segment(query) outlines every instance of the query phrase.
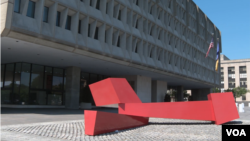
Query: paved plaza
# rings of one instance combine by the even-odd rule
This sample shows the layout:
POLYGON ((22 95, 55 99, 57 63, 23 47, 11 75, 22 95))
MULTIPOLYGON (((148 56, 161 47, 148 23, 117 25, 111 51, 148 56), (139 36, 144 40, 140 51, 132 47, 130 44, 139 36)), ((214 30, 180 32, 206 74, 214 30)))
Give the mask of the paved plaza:
MULTIPOLYGON (((36 140, 43 141, 55 141, 59 140, 63 141, 70 140, 74 141, 93 140, 163 140, 217 140, 215 141, 221 140, 221 126, 213 124, 209 121, 184 120, 170 119, 154 118, 150 118, 149 125, 144 126, 140 127, 103 134, 95 136, 89 136, 84 134, 84 115, 83 110, 50 109, 8 109, 4 108, 6 109, 2 109, 1 118, 2 116, 1 122, 2 126, 1 131, 1 140, 4 141, 32 141, 36 140)), ((238 119, 227 124, 250 124, 250 108, 245 106, 245 112, 240 114, 240 119, 238 119)), ((109 108, 98 108, 93 110, 103 111, 117 113, 117 109, 109 108)))

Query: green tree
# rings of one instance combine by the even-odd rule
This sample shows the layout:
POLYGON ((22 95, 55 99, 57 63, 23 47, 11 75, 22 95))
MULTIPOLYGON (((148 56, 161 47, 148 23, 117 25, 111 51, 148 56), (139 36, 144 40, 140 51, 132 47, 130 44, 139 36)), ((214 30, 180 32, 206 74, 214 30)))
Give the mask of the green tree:
POLYGON ((240 97, 244 95, 248 92, 250 92, 250 90, 249 90, 245 88, 239 87, 239 86, 235 88, 231 91, 235 94, 235 97, 240 97))
POLYGON ((184 99, 188 99, 190 95, 187 93, 187 90, 184 90, 183 93, 183 97, 184 99))
POLYGON ((220 89, 216 87, 217 88, 214 88, 212 89, 213 93, 221 93, 221 90, 220 89))

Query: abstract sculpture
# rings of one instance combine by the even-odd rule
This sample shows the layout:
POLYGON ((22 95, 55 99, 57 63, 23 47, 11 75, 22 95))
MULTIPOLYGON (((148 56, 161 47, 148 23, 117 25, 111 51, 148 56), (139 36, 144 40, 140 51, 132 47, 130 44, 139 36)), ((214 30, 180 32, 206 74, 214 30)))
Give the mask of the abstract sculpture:
POLYGON ((239 116, 235 103, 233 95, 231 92, 223 93, 212 93, 208 95, 208 101, 175 102, 147 103, 142 103, 125 78, 109 78, 90 85, 89 86, 96 105, 96 106, 100 106, 112 104, 118 104, 119 108, 119 114, 105 112, 85 110, 85 134, 90 135, 95 135, 114 131, 124 129, 146 125, 148 124, 149 117, 166 118, 181 119, 200 120, 215 121, 216 125, 222 124, 235 119, 239 118, 239 116))

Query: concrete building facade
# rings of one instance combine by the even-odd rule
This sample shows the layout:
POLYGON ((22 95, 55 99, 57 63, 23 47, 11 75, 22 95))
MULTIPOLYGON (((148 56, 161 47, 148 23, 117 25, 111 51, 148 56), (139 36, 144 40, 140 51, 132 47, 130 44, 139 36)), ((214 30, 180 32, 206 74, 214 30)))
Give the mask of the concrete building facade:
POLYGON ((182 90, 191 90, 196 100, 204 100, 214 86, 220 86, 220 72, 215 71, 216 48, 211 49, 209 56, 205 57, 213 32, 215 46, 219 37, 220 47, 222 52, 220 31, 192 0, 1 0, 1 8, 1 82, 2 104, 33 105, 62 105, 68 108, 78 108, 79 102, 94 103, 88 85, 97 81, 110 77, 125 77, 143 102, 163 102, 166 90, 170 87, 177 89, 177 101, 183 101, 182 90))
MULTIPOLYGON (((228 89, 232 89, 239 86, 247 89, 250 90, 250 59, 243 59, 235 60, 231 60, 227 57, 225 55, 221 55, 220 57, 221 61, 221 89, 222 93, 223 91, 228 89)), ((237 101, 250 101, 250 93, 248 93, 244 96, 240 97, 235 100, 237 101)))

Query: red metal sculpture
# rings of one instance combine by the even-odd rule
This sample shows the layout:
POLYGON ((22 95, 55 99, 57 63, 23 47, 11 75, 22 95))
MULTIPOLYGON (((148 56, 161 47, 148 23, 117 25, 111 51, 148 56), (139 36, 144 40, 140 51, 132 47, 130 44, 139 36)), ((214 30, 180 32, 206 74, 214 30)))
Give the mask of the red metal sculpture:
POLYGON ((119 114, 103 112, 86 110, 84 111, 85 115, 85 134, 90 135, 95 135, 133 127, 143 126, 148 124, 149 117, 166 118, 180 119, 201 120, 214 121, 218 125, 239 118, 239 115, 235 103, 233 95, 231 92, 223 93, 212 93, 208 95, 208 101, 177 102, 146 103, 142 103, 125 78, 109 78, 90 85, 89 86, 93 96, 96 106, 99 106, 113 104, 119 104, 119 114))

